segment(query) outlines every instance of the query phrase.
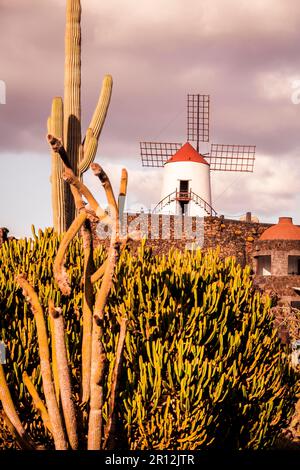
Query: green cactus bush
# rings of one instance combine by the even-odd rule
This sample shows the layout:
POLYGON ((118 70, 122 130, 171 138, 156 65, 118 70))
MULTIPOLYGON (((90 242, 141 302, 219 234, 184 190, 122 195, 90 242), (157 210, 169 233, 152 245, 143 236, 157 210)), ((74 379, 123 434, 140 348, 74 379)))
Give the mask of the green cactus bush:
MULTIPOLYGON (((106 359, 103 387, 102 409, 106 432, 102 437, 102 448, 125 447, 132 449, 207 449, 211 448, 258 449, 271 447, 282 428, 286 426, 293 412, 295 396, 298 391, 297 379, 289 364, 287 353, 279 342, 267 300, 262 299, 253 289, 249 268, 242 269, 231 257, 222 262, 217 252, 179 252, 171 250, 168 256, 154 256, 143 242, 134 256, 128 248, 123 250, 116 264, 111 290, 104 311, 102 344, 106 359), (126 315, 127 321, 124 342, 123 360, 116 364, 117 350, 121 333, 120 322, 126 315), (113 377, 118 368, 121 376, 117 389, 112 389, 113 377), (109 431, 117 428, 117 434, 109 431)), ((7 363, 3 367, 10 392, 21 420, 32 441, 42 446, 53 448, 53 441, 45 419, 41 418, 42 413, 33 401, 24 380, 29 376, 41 399, 43 394, 36 327, 30 308, 15 280, 15 272, 26 272, 28 280, 38 294, 41 304, 47 313, 50 298, 61 307, 64 319, 68 360, 71 366, 72 397, 82 425, 78 431, 80 448, 84 448, 88 415, 88 404, 81 399, 81 369, 83 330, 83 301, 84 247, 81 239, 75 236, 66 252, 65 266, 71 287, 71 296, 63 296, 53 277, 53 263, 59 247, 60 237, 50 229, 33 235, 33 239, 6 242, 0 249, 0 335, 7 347, 7 363)), ((0 441, 2 448, 15 447, 7 423, 0 426, 0 441)), ((93 253, 96 271, 102 264, 107 255, 101 245, 93 253)), ((50 339, 51 321, 48 315, 47 330, 50 339)))

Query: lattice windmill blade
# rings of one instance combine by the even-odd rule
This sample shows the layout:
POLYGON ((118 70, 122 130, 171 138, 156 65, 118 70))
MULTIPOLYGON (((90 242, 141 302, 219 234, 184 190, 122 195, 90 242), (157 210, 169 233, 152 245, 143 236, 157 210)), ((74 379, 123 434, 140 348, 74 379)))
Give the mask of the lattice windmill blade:
POLYGON ((147 142, 140 142, 140 153, 142 162, 142 166, 147 167, 163 167, 169 158, 173 155, 182 147, 182 143, 169 143, 147 142))
POLYGON ((209 126, 210 104, 210 95, 191 94, 187 94, 187 140, 191 142, 197 142, 197 151, 199 151, 199 142, 209 142, 209 126))
POLYGON ((253 172, 254 167, 256 146, 250 145, 233 145, 215 144, 211 144, 211 150, 210 154, 204 156, 210 165, 210 170, 221 171, 251 172, 253 172))

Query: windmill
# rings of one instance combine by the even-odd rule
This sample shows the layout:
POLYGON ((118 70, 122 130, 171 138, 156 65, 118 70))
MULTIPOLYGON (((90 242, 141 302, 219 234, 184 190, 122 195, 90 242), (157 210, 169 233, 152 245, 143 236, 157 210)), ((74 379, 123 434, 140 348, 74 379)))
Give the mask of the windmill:
POLYGON ((255 157, 255 146, 247 145, 211 144, 210 152, 203 154, 199 152, 200 142, 209 142, 210 95, 187 94, 187 142, 183 145, 182 143, 140 142, 140 153, 143 167, 163 167, 163 182, 160 200, 154 209, 153 213, 161 213, 167 210, 170 214, 181 215, 216 215, 216 211, 212 208, 211 194, 210 171, 253 172, 255 157), (194 143, 195 149, 190 143, 194 143))

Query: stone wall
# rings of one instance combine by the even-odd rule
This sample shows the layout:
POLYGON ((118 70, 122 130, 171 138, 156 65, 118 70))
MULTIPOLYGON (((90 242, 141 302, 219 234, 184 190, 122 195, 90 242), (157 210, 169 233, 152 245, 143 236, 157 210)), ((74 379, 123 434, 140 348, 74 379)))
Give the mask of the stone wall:
MULTIPOLYGON (((253 249, 253 245, 260 236, 271 224, 266 224, 232 220, 221 217, 205 217, 203 220, 195 217, 187 217, 167 215, 135 214, 126 214, 127 231, 137 230, 141 230, 147 241, 147 245, 152 247, 154 253, 166 254, 171 247, 183 250, 194 245, 201 246, 205 249, 220 247, 220 253, 221 257, 235 256, 238 262, 244 265, 252 262, 251 254, 253 249)), ((95 244, 108 244, 107 234, 99 226, 94 228, 94 236, 95 244)), ((133 250, 138 244, 133 242, 133 250)))
MULTIPOLYGON (((195 243, 194 237, 196 234, 196 241, 205 250, 220 247, 220 257, 234 256, 241 265, 249 264, 253 267, 253 254, 262 253, 264 249, 269 249, 269 241, 258 241, 260 235, 272 224, 231 220, 220 217, 206 217, 202 219, 191 217, 143 214, 126 214, 127 221, 126 227, 131 231, 140 229, 147 239, 147 245, 152 247, 154 254, 166 254, 172 248, 183 250, 195 243), (258 246, 260 251, 256 250, 258 246)), ((291 299, 295 294, 291 285, 300 286, 300 276, 289 276, 277 278, 273 276, 256 276, 256 285, 269 292, 275 291, 279 296, 291 299)), ((99 226, 93 225, 94 245, 103 244, 108 247, 109 240, 105 231, 99 226)), ((3 227, 0 231, 0 244, 7 239, 8 230, 3 227)), ((287 249, 289 242, 276 241, 276 249, 282 250, 282 243, 287 249)), ((137 249, 139 242, 132 242, 133 251, 137 249)), ((300 246, 300 242, 296 242, 300 246)))
MULTIPOLYGON (((166 254, 171 247, 181 250, 185 249, 196 241, 190 236, 197 235, 204 251, 210 249, 220 248, 220 254, 222 258, 233 256, 243 266, 250 264, 254 271, 255 263, 254 256, 260 254, 271 253, 269 246, 273 245, 273 249, 278 250, 278 255, 272 251, 272 257, 277 256, 278 266, 280 266, 280 259, 287 257, 285 249, 292 253, 300 246, 300 241, 259 241, 261 234, 272 224, 231 220, 220 217, 206 217, 200 220, 193 217, 187 217, 163 215, 137 214, 127 214, 127 226, 130 230, 141 230, 147 239, 147 245, 152 247, 154 254, 166 254)), ((284 304, 300 298, 295 292, 293 287, 300 287, 300 276, 254 276, 254 283, 256 287, 270 295, 284 304)), ((105 232, 94 227, 94 236, 95 244, 104 243, 107 247, 108 239, 104 241, 105 232), (101 237, 97 236, 97 230, 101 237)), ((139 242, 132 242, 133 251, 137 248, 139 242)), ((287 266, 283 265, 284 270, 285 275, 287 266)))
POLYGON ((300 301, 300 296, 295 292, 294 287, 298 288, 300 289, 300 275, 296 275, 292 276, 254 276, 254 285, 267 294, 274 298, 274 300, 278 300, 278 305, 284 305, 288 304, 292 301, 300 301))
POLYGON ((300 256, 300 240, 260 240, 254 245, 253 255, 254 259, 260 256, 270 255, 272 268, 271 269, 271 274, 275 276, 288 276, 288 258, 290 255, 295 256, 300 256))

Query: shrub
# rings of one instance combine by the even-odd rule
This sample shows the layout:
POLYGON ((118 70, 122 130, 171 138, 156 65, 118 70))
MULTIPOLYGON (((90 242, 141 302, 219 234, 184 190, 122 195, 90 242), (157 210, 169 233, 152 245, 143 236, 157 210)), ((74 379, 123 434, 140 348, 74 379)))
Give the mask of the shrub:
MULTIPOLYGON (((108 419, 108 406, 114 359, 119 331, 117 319, 126 313, 128 321, 124 352, 121 386, 118 395, 118 427, 122 426, 124 432, 120 438, 120 431, 113 445, 133 449, 194 449, 215 448, 255 449, 270 447, 292 414, 298 379, 291 370, 286 351, 279 341, 270 311, 269 301, 253 290, 249 267, 242 269, 231 257, 222 262, 217 251, 180 252, 171 250, 168 256, 154 256, 143 242, 135 256, 127 249, 123 251, 119 259, 106 309, 103 342, 108 361, 104 405, 104 420, 108 419)), ((25 370, 43 398, 35 324, 32 313, 14 279, 17 272, 25 272, 28 280, 34 287, 45 310, 51 297, 62 307, 66 325, 66 334, 69 360, 72 366, 73 393, 78 413, 85 415, 85 408, 80 402, 80 383, 82 319, 81 320, 83 261, 81 240, 74 238, 67 255, 66 266, 71 282, 71 297, 62 296, 53 279, 53 260, 59 244, 59 238, 50 228, 32 239, 6 242, 0 249, 0 322, 1 336, 7 347, 7 362, 5 369, 9 386, 21 419, 35 441, 51 447, 51 439, 38 413, 32 406, 31 398, 24 386, 22 375, 25 370)), ((11 445, 5 427, 0 427, 0 442, 4 448, 11 445)), ((106 255, 101 247, 95 251, 95 266, 99 267, 106 255)))

